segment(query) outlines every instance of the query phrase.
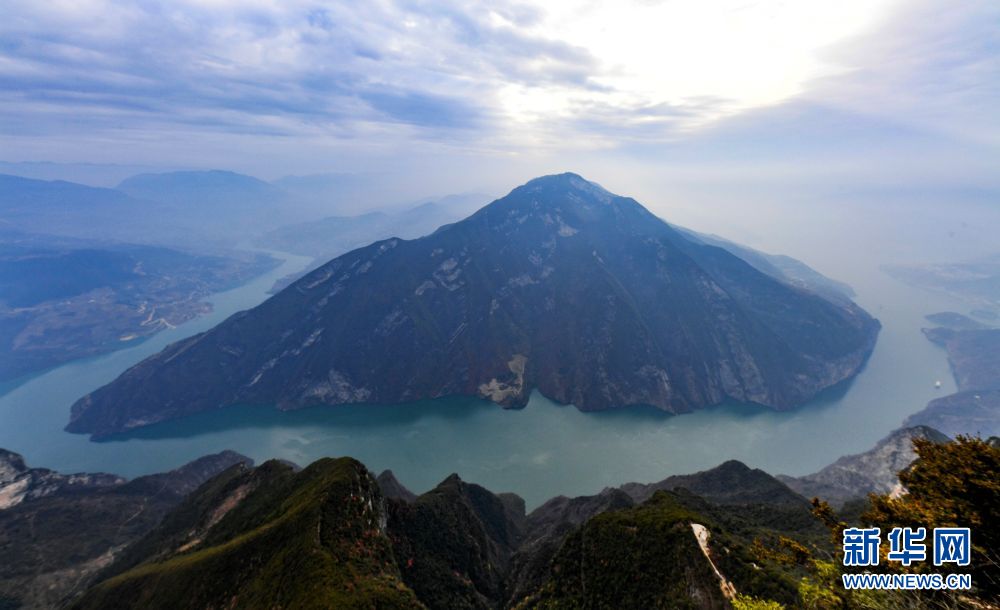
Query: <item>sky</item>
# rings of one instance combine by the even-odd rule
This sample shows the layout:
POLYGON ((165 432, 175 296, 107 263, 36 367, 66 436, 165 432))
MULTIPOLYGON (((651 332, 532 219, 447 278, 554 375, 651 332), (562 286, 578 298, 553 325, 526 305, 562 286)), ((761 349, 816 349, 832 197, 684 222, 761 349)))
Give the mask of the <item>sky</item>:
POLYGON ((566 2, 378 0, 354 2, 303 0, 4 0, 0 35, 0 160, 232 169, 272 179, 285 175, 330 172, 385 172, 415 181, 417 190, 448 192, 501 188, 547 172, 576 170, 610 187, 651 181, 752 183, 853 182, 877 185, 930 184, 944 187, 997 188, 1000 151, 1000 2, 987 1, 861 0, 623 0, 616 2, 566 2))

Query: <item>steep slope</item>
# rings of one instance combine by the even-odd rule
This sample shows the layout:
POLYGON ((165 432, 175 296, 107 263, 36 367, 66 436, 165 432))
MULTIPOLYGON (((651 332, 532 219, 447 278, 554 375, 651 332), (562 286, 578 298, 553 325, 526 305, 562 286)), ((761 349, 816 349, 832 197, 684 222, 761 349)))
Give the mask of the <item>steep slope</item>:
POLYGON ((497 608, 504 599, 505 580, 509 571, 511 558, 521 539, 521 528, 524 517, 522 501, 520 515, 500 497, 477 485, 464 482, 456 475, 451 475, 434 489, 420 496, 412 503, 393 502, 390 506, 388 529, 394 543, 395 553, 404 582, 414 591, 420 600, 430 608, 497 608))
POLYGON ((315 608, 352 607, 413 608, 422 606, 401 581, 386 528, 386 505, 374 479, 360 463, 348 458, 319 460, 296 474, 291 467, 274 461, 231 480, 212 480, 140 544, 144 558, 129 557, 128 569, 92 588, 74 607, 79 608, 125 607, 130 608, 315 608))
POLYGON ((674 226, 676 229, 694 241, 724 249, 743 260, 761 272, 785 282, 812 291, 836 302, 849 303, 855 293, 849 285, 826 277, 799 260, 783 255, 768 254, 730 241, 715 235, 708 235, 674 226))
POLYGON ((761 531, 750 522, 737 518, 728 525, 718 520, 727 513, 692 495, 658 491, 640 506, 604 512, 590 519, 567 537, 551 561, 548 577, 540 588, 517 603, 516 608, 673 608, 722 609, 731 607, 730 602, 739 592, 789 603, 797 601, 794 581, 753 555, 750 549, 752 538, 761 531))
POLYGON ((881 440, 870 450, 860 454, 844 456, 816 473, 800 477, 790 477, 779 474, 779 479, 805 497, 817 497, 839 506, 848 500, 865 496, 870 493, 887 494, 899 490, 898 472, 907 469, 917 457, 911 441, 915 438, 926 438, 938 443, 949 442, 949 438, 937 430, 924 426, 897 429, 881 440))
POLYGON ((409 503, 415 502, 417 496, 398 481, 394 474, 391 470, 384 470, 376 479, 382 493, 386 498, 398 500, 409 503))
POLYGON ((523 526, 524 533, 522 542, 512 559, 506 595, 511 604, 529 597, 551 578, 550 568, 552 561, 567 536, 593 517, 604 512, 632 507, 634 503, 628 495, 617 489, 607 489, 596 495, 571 498, 559 496, 546 502, 528 515, 523 526))
POLYGON ((126 480, 115 475, 103 473, 80 473, 67 475, 41 468, 28 468, 21 455, 4 449, 0 449, 0 510, 7 509, 17 505, 24 501, 40 498, 70 491, 94 490, 123 484, 126 480))
POLYGON ((259 403, 288 409, 316 404, 395 403, 454 395, 474 395, 511 407, 524 406, 534 388, 554 400, 591 411, 645 403, 676 414, 734 399, 787 410, 859 371, 874 345, 879 324, 854 304, 838 304, 770 277, 725 250, 690 241, 630 198, 618 197, 571 173, 535 179, 465 219, 412 242, 392 238, 348 253, 315 270, 257 308, 233 316, 213 330, 176 343, 75 404, 68 430, 100 436, 225 405, 259 403))
POLYGON ((53 608, 93 583, 98 573, 119 556, 125 546, 148 532, 187 495, 220 472, 248 461, 244 456, 229 451, 204 457, 171 472, 141 477, 130 481, 104 474, 84 474, 64 475, 41 469, 27 469, 18 455, 0 450, 0 495, 5 495, 9 503, 0 508, 0 605, 5 599, 16 608, 53 608))

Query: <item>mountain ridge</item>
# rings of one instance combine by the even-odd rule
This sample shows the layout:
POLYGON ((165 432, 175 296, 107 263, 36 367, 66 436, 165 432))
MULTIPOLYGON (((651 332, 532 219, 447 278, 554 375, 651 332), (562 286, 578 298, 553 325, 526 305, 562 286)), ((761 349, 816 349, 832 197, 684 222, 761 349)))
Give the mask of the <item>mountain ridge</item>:
POLYGON ((590 411, 645 403, 676 414, 733 399, 786 410, 856 373, 866 363, 880 325, 853 303, 839 304, 766 275, 724 249, 690 241, 631 198, 616 196, 573 173, 532 179, 463 220, 411 241, 389 238, 343 255, 311 272, 255 309, 234 315, 213 330, 181 341, 125 372, 119 379, 74 403, 68 430, 102 436, 203 410, 234 404, 275 404, 284 409, 320 404, 395 403, 457 395, 477 396, 507 407, 524 407, 533 389, 556 401, 590 411))

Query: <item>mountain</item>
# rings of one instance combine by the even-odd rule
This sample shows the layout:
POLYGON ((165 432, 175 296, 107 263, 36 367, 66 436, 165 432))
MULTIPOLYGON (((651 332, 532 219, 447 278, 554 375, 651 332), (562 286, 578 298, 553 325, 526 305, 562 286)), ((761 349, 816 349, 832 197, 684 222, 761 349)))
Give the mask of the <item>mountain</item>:
POLYGON ((386 502, 368 471, 354 459, 323 459, 296 473, 286 465, 271 461, 252 471, 228 473, 200 489, 134 548, 125 563, 113 566, 106 575, 115 575, 89 591, 74 608, 132 607, 149 609, 229 607, 237 601, 242 608, 289 608, 354 607, 405 608, 420 607, 413 593, 402 583, 386 531, 386 502))
POLYGON ((114 189, 92 187, 64 181, 47 181, 0 174, 0 228, 81 237, 108 237, 121 236, 123 220, 131 215, 141 215, 145 206, 142 202, 114 189))
POLYGON ((69 182, 36 180, 0 174, 0 228, 88 239, 174 246, 202 249, 235 247, 252 237, 275 227, 280 217, 282 223, 301 219, 307 212, 290 203, 288 195, 276 187, 247 176, 216 171, 210 172, 176 172, 165 174, 142 174, 125 180, 116 189, 91 187, 69 182))
POLYGON ((67 430, 101 436, 225 405, 272 404, 288 409, 318 404, 397 403, 455 395, 477 396, 508 407, 524 406, 534 388, 554 400, 589 411, 644 404, 677 414, 735 399, 787 410, 857 373, 872 350, 880 324, 853 303, 837 303, 768 276, 727 251, 689 240, 633 200, 612 194, 572 173, 535 179, 461 221, 416 240, 388 239, 345 254, 315 270, 256 308, 235 315, 212 330, 174 344, 122 374, 118 379, 77 401, 67 430))
POLYGON ((457 475, 453 474, 411 503, 394 503, 389 505, 388 532, 394 543, 394 552, 403 580, 429 608, 492 608, 504 599, 504 589, 512 557, 520 541, 524 514, 522 500, 519 511, 501 497, 480 486, 462 481, 457 475))
POLYGON ((153 166, 141 165, 129 165, 94 163, 21 162, 10 162, 0 161, 0 173, 38 180, 62 180, 95 187, 112 187, 128 177, 153 170, 153 166))
MULTIPOLYGON (((255 468, 229 469, 203 485, 165 517, 157 527, 122 552, 100 575, 101 580, 73 604, 74 608, 281 607, 312 608, 347 607, 412 608, 653 607, 725 608, 737 591, 789 602, 796 601, 795 582, 779 565, 752 551, 756 539, 788 535, 825 545, 825 530, 800 529, 791 518, 775 529, 732 507, 715 505, 685 491, 657 493, 638 506, 621 490, 607 490, 593 497, 555 498, 526 516, 516 495, 495 493, 451 475, 432 490, 409 501, 386 499, 373 475, 351 458, 322 459, 299 471, 273 460, 255 468)), ((774 509, 793 510, 810 519, 807 505, 774 509)))
POLYGON ((926 438, 938 443, 949 442, 949 438, 937 430, 923 425, 897 429, 881 440, 872 449, 860 454, 844 456, 815 473, 800 477, 790 477, 779 474, 779 479, 804 497, 818 497, 835 505, 842 505, 848 500, 863 497, 870 493, 887 494, 898 492, 900 488, 898 473, 908 468, 917 457, 912 444, 913 438, 926 438))
POLYGON ((271 204, 287 195, 282 189, 253 177, 223 170, 209 170, 207 171, 179 171, 163 173, 148 173, 136 175, 126 179, 117 186, 117 190, 137 198, 166 203, 197 204, 207 204, 224 206, 237 205, 248 206, 258 204, 271 204))
POLYGON ((282 226, 263 235, 257 243, 262 246, 279 250, 321 258, 323 262, 350 250, 367 245, 375 241, 393 237, 411 239, 430 234, 443 225, 460 220, 467 215, 470 208, 475 209, 473 201, 481 205, 483 201, 488 201, 487 196, 456 196, 444 197, 441 201, 428 201, 404 210, 370 212, 356 216, 333 216, 282 226))
POLYGON ((607 489, 596 495, 572 498, 558 496, 549 500, 528 514, 524 522, 522 542, 511 560, 511 566, 506 593, 506 597, 511 603, 526 598, 542 587, 551 576, 550 567, 565 538, 594 516, 609 511, 631 508, 635 503, 627 494, 617 489, 607 489))
MULTIPOLYGON (((282 226, 263 235, 256 241, 260 247, 316 257, 317 261, 309 268, 279 281, 276 287, 283 288, 326 261, 352 249, 364 246, 378 240, 394 237, 410 239, 429 234, 441 226, 460 220, 490 198, 484 195, 449 195, 438 200, 431 200, 401 211, 370 212, 356 216, 330 217, 282 226)), ((693 241, 722 248, 745 261, 758 270, 779 280, 814 292, 834 301, 849 302, 854 293, 848 285, 829 279, 798 260, 786 256, 767 254, 713 235, 707 235, 674 226, 676 230, 693 241)))
POLYGON ((928 339, 942 346, 947 350, 949 363, 957 385, 960 390, 991 390, 1000 389, 1000 329, 972 330, 955 330, 948 328, 933 328, 922 330, 928 339))
POLYGON ((222 170, 182 171, 153 174, 142 174, 128 178, 118 185, 117 189, 131 196, 160 204, 167 213, 180 217, 185 226, 191 226, 196 232, 228 245, 236 245, 274 228, 278 223, 304 219, 311 214, 282 189, 253 177, 222 170))
POLYGON ((929 426, 953 437, 960 434, 987 438, 1000 435, 1000 390, 971 390, 956 393, 930 401, 924 409, 908 417, 904 422, 904 426, 929 426))
POLYGON ((848 303, 856 295, 849 285, 826 277, 802 262, 789 256, 770 254, 732 242, 718 236, 700 233, 674 226, 675 228, 694 241, 724 249, 746 262, 759 271, 784 282, 809 290, 834 301, 848 303))
POLYGON ((980 436, 984 438, 1000 435, 1000 329, 992 328, 970 329, 968 324, 961 324, 966 329, 942 328, 924 329, 924 333, 928 338, 946 348, 950 366, 960 392, 931 401, 923 410, 908 417, 904 424, 908 426, 921 425, 931 426, 951 436, 960 434, 980 436))
POLYGON ((4 449, 0 449, 0 510, 8 509, 25 501, 63 493, 85 490, 90 491, 124 484, 125 480, 118 476, 102 473, 89 474, 85 473, 66 475, 45 469, 27 467, 22 456, 4 449))
POLYGON ((753 537, 765 533, 751 521, 736 519, 728 525, 719 520, 723 513, 695 496, 659 491, 639 506, 600 513, 567 536, 550 562, 548 576, 540 587, 519 603, 518 608, 675 608, 726 609, 741 594, 763 597, 793 605, 797 600, 794 580, 754 555, 751 549, 753 537))
POLYGON ((764 471, 750 468, 737 460, 730 460, 715 468, 688 475, 676 475, 659 482, 650 484, 628 483, 620 488, 636 502, 642 502, 650 498, 656 491, 673 491, 679 489, 685 489, 716 504, 725 505, 744 505, 765 504, 773 506, 808 506, 808 501, 785 484, 764 471))
POLYGON ((404 502, 411 503, 415 501, 417 496, 398 481, 391 470, 384 470, 376 479, 381 491, 386 498, 400 500, 404 502))
POLYGON ((448 195, 436 201, 427 201, 407 209, 370 212, 355 216, 341 216, 325 217, 283 226, 266 233, 256 240, 258 246, 269 249, 311 256, 315 259, 307 268, 278 280, 270 292, 276 293, 330 259, 356 248, 365 246, 375 241, 396 237, 410 239, 427 235, 443 225, 459 220, 488 200, 487 195, 448 195))
POLYGON ((118 557, 126 546, 150 531, 166 514, 202 484, 229 468, 249 462, 247 458, 229 451, 204 457, 171 472, 141 477, 129 481, 113 475, 84 473, 65 475, 42 469, 28 469, 20 455, 0 449, 0 551, 0 608, 50 608, 58 606, 90 585, 101 571, 118 557))

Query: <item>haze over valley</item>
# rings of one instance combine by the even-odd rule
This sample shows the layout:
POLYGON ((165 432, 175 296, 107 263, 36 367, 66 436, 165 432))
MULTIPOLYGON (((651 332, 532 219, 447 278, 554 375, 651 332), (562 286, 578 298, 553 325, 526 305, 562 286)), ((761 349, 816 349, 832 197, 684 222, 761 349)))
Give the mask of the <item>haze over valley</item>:
POLYGON ((706 610, 978 610, 1000 606, 1000 221, 1000 6, 990 2, 936 3, 928 0, 591 2, 506 0, 497 3, 301 0, 12 2, 0 22, 0 575, 0 610, 59 608, 694 608, 706 610), (971 531, 970 562, 866 565, 879 575, 971 577, 961 590, 850 590, 846 527, 904 527, 971 531))

